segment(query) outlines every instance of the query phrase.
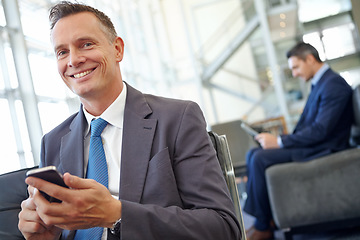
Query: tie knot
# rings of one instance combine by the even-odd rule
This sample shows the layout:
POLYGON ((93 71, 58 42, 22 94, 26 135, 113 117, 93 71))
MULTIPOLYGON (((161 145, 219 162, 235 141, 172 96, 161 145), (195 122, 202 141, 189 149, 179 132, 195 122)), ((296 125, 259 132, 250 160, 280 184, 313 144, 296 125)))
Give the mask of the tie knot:
POLYGON ((99 119, 92 120, 91 123, 91 137, 99 137, 104 129, 108 123, 108 122, 101 118, 97 118, 99 119))

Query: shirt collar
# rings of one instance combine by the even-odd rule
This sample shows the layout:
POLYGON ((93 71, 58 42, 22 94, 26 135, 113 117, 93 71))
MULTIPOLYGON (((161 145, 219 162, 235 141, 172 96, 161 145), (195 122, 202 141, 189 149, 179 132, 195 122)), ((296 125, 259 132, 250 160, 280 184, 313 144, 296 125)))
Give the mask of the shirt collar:
POLYGON ((122 91, 112 104, 99 116, 94 116, 86 111, 86 110, 83 105, 83 111, 88 124, 87 123, 87 127, 85 131, 85 135, 86 137, 90 130, 90 124, 93 119, 101 118, 105 120, 110 124, 118 128, 122 128, 123 126, 123 121, 125 105, 127 90, 126 84, 124 82, 122 91))
POLYGON ((326 63, 324 63, 322 67, 317 71, 311 81, 311 84, 315 86, 321 78, 326 71, 330 68, 328 64, 326 63))

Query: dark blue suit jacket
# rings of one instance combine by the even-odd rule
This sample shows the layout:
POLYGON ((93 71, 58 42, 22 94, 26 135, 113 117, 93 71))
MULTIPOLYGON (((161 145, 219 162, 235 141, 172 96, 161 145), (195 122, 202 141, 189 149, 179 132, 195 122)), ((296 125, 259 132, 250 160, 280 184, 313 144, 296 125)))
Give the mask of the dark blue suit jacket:
POLYGON ((342 77, 329 68, 323 75, 311 92, 303 112, 293 133, 288 135, 282 135, 281 138, 285 149, 292 149, 292 157, 294 161, 302 161, 311 159, 348 148, 349 146, 350 129, 353 121, 352 96, 352 89, 342 77))
MULTIPOLYGON (((122 218, 121 229, 122 239, 140 240, 163 239, 192 239, 197 240, 240 239, 240 227, 236 219, 232 202, 211 142, 207 133, 205 120, 198 105, 193 102, 162 98, 142 93, 127 85, 127 94, 124 115, 122 155, 120 178, 120 198, 122 202, 122 218)), ((84 129, 87 124, 82 110, 70 117, 57 127, 43 137, 41 156, 41 166, 56 165, 62 173, 67 172, 84 178, 84 129)), ((67 237, 72 238, 74 230, 67 237)))

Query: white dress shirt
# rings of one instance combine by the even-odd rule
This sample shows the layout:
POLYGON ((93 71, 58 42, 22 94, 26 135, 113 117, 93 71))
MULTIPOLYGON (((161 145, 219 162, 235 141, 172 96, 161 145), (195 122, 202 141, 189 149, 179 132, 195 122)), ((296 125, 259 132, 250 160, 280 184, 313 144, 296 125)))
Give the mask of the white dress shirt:
MULTIPOLYGON (((90 130, 90 124, 93 119, 101 118, 107 121, 108 124, 103 131, 101 135, 102 140, 106 159, 108 168, 108 187, 110 192, 114 198, 118 199, 119 194, 120 180, 121 157, 122 147, 123 124, 126 95, 127 91, 126 85, 124 82, 122 91, 115 101, 99 116, 94 116, 87 112, 85 108, 82 109, 84 113, 88 124, 84 134, 85 137, 84 142, 84 172, 86 176, 87 167, 89 154, 90 140, 91 131, 90 130)), ((107 235, 107 231, 105 231, 101 239, 106 239, 107 235)))

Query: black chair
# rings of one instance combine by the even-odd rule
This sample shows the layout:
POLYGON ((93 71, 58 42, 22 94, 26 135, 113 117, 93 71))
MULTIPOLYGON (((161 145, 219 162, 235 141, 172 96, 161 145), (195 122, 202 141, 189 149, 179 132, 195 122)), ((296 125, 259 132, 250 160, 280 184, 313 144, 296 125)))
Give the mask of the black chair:
POLYGON ((234 205, 236 213, 237 218, 240 225, 241 231, 242 240, 246 240, 245 228, 244 226, 239 196, 235 179, 235 175, 233 166, 229 149, 227 140, 225 135, 218 135, 217 133, 210 131, 208 133, 216 151, 218 160, 220 164, 223 173, 234 205))
POLYGON ((21 202, 28 197, 27 192, 27 186, 25 182, 26 175, 25 177, 26 172, 33 168, 28 168, 0 175, 0 239, 9 240, 13 240, 24 239, 21 233, 18 229, 18 214, 21 208, 21 202))

